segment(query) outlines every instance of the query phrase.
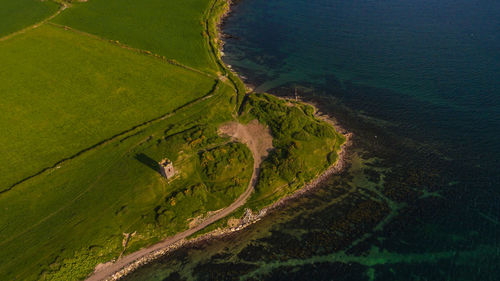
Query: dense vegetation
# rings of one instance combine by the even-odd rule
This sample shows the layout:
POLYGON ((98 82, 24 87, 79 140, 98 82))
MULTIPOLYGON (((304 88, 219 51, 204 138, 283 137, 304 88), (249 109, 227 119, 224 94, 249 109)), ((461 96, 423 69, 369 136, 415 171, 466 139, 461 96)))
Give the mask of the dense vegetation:
POLYGON ((241 163, 247 163, 248 159, 252 159, 252 156, 248 149, 245 145, 238 143, 229 143, 229 144, 213 148, 203 152, 200 155, 200 162, 203 174, 203 178, 208 187, 211 192, 224 191, 236 198, 236 195, 242 193, 246 187, 247 180, 252 170, 252 166, 245 166, 241 167, 241 163))
MULTIPOLYGON (((151 244, 185 229, 211 212, 228 206, 246 189, 252 172, 253 160, 247 146, 218 135, 217 128, 226 121, 247 122, 256 118, 271 129, 275 149, 264 163, 257 188, 245 207, 259 208, 294 190, 315 176, 336 160, 336 152, 343 140, 329 125, 316 119, 310 106, 265 95, 249 94, 243 103, 244 84, 223 66, 218 57, 215 35, 217 19, 227 6, 227 1, 191 0, 186 1, 158 0, 90 0, 84 3, 73 3, 51 23, 46 23, 0 42, 0 91, 2 95, 0 122, 3 130, 0 136, 0 270, 1 280, 82 280, 96 265, 151 244), (176 176, 168 181, 160 176, 157 163, 163 158, 170 158, 177 172, 176 176), (134 233, 125 250, 122 244, 124 233, 134 233)), ((16 28, 36 21, 34 17, 16 28)), ((5 21, 23 22, 8 16, 5 21)), ((57 5, 51 2, 42 2, 47 6, 57 5)), ((22 0, 26 8, 32 3, 22 0)))
POLYGON ((242 107, 243 114, 241 119, 246 120, 257 118, 260 122, 268 125, 274 138, 273 144, 275 148, 263 163, 259 180, 254 194, 247 204, 255 210, 272 203, 277 199, 294 191, 305 183, 311 180, 337 160, 337 152, 345 141, 345 137, 335 131, 333 127, 324 121, 319 120, 314 116, 315 110, 312 106, 294 101, 281 99, 265 94, 254 94, 247 97, 246 103, 242 107))

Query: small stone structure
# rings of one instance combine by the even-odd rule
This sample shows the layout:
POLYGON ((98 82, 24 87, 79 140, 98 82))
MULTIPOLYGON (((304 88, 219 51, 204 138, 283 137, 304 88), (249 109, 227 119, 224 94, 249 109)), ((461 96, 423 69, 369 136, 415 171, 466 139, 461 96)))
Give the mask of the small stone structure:
POLYGON ((175 171, 172 162, 168 159, 164 158, 166 159, 163 159, 159 162, 160 170, 161 175, 167 179, 168 179, 172 178, 175 174, 175 171))

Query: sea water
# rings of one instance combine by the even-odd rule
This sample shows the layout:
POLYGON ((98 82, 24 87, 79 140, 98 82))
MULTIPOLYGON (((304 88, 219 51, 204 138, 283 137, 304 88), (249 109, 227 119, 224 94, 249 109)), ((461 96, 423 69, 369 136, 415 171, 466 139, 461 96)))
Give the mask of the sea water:
POLYGON ((246 230, 224 238, 207 241, 174 252, 132 274, 127 280, 429 280, 500 280, 500 1, 486 0, 244 0, 237 3, 223 27, 226 39, 224 61, 231 66, 257 91, 290 96, 296 91, 304 100, 316 103, 321 111, 334 117, 341 126, 354 133, 354 141, 349 154, 349 167, 343 174, 333 176, 316 190, 278 210, 246 230))

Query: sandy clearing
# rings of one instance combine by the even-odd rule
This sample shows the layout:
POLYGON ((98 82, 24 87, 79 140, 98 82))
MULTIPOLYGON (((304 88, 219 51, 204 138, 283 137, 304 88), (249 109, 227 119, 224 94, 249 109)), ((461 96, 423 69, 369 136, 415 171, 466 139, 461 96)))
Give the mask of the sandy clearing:
POLYGON ((273 147, 272 143, 273 139, 268 128, 259 123, 257 120, 254 120, 245 125, 235 122, 231 122, 223 124, 219 129, 219 133, 231 136, 234 139, 238 141, 247 145, 251 151, 253 155, 254 161, 254 169, 259 167, 261 163, 267 156, 269 152, 273 147))

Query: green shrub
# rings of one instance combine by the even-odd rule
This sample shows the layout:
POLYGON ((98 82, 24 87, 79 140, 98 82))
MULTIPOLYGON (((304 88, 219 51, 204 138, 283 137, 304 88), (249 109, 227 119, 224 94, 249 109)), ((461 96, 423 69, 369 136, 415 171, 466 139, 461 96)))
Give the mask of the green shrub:
POLYGON ((328 164, 331 165, 335 163, 338 157, 338 153, 333 151, 329 153, 328 152, 327 158, 328 164))

